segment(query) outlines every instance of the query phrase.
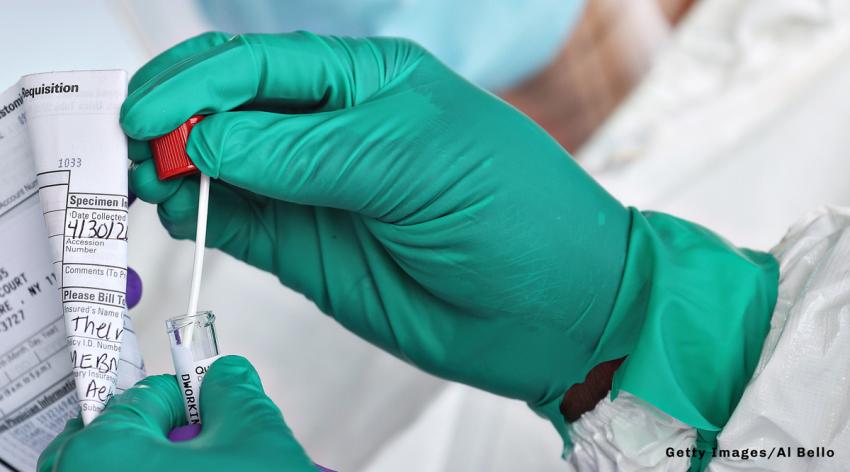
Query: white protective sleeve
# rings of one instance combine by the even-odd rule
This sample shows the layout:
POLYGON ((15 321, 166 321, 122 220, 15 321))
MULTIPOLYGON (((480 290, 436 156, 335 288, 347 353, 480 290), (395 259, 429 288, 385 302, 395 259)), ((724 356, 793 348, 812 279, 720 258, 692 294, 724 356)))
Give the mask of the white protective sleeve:
MULTIPOLYGON (((778 246, 771 251, 780 263, 780 280, 777 303, 757 368, 730 420, 718 437, 717 450, 727 457, 715 456, 709 464, 708 471, 721 472, 745 470, 795 471, 799 470, 842 471, 850 470, 850 365, 850 208, 825 208, 810 214, 791 228, 778 246)), ((568 459, 568 470, 598 471, 687 470, 690 458, 668 457, 668 449, 685 450, 692 447, 697 434, 693 429, 629 394, 621 394, 615 401, 605 399, 569 427, 574 447, 568 459)))
POLYGON ((621 392, 613 402, 607 396, 591 411, 586 413, 569 426, 569 431, 573 444, 573 451, 567 458, 568 470, 609 472, 628 471, 686 471, 690 458, 669 458, 664 454, 667 447, 683 450, 692 447, 696 438, 696 430, 673 418, 627 392, 621 392))
POLYGON ((801 470, 850 471, 850 325, 850 208, 828 208, 814 212, 792 227, 782 241, 772 252, 780 263, 780 283, 777 303, 758 366, 730 420, 718 438, 718 448, 726 450, 755 449, 773 457, 743 460, 738 458, 714 458, 708 469, 713 472, 746 470, 797 471, 801 470))

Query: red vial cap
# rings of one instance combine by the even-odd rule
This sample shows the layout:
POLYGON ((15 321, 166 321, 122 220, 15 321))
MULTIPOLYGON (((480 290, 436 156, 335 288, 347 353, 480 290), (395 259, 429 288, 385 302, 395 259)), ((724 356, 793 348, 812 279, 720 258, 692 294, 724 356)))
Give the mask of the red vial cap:
POLYGON ((170 133, 154 139, 150 141, 157 175, 161 181, 193 174, 200 172, 192 162, 186 152, 186 147, 191 129, 205 117, 201 115, 195 115, 170 133))

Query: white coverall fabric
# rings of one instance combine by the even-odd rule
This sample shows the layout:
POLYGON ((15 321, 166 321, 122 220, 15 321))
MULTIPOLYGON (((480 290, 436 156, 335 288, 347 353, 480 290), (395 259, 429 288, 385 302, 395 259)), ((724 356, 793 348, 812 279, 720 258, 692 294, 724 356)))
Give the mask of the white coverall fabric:
POLYGON ((567 458, 567 470, 608 472, 627 471, 650 471, 669 472, 686 470, 689 464, 689 458, 667 458, 664 450, 669 447, 682 450, 692 447, 696 438, 696 431, 692 428, 628 393, 623 391, 613 402, 607 396, 592 410, 570 425, 570 435, 573 441, 573 451, 567 458))
POLYGON ((654 59, 652 70, 576 157, 613 196, 638 208, 662 211, 702 224, 740 246, 762 249, 771 248, 802 215, 825 204, 850 206, 850 162, 845 151, 850 144, 847 122, 850 103, 850 5, 846 0, 711 0, 696 2, 663 52, 654 59))
MULTIPOLYGON (((850 471, 850 393, 850 238, 850 208, 829 208, 813 212, 791 228, 781 242, 771 251, 780 263, 780 282, 777 302, 757 368, 730 420, 718 437, 718 450, 764 450, 771 458, 748 458, 715 457, 709 465, 708 471, 725 472, 745 470, 796 471, 803 470, 850 471), (796 457, 800 447, 816 451, 819 447, 834 450, 834 457, 796 457), (790 448, 792 457, 777 457, 778 448, 790 448)), ((693 447, 696 431, 631 395, 622 395, 612 402, 607 398, 569 427, 575 447, 568 459, 569 470, 592 471, 666 471, 687 470, 689 458, 667 457, 666 449, 682 450, 693 447)))
POLYGON ((720 472, 747 470, 795 471, 805 470, 832 471, 850 471, 850 318, 850 208, 822 210, 811 214, 790 229, 785 238, 772 252, 780 263, 780 285, 777 303, 759 363, 752 379, 727 425, 718 437, 718 449, 755 449, 773 452, 773 459, 742 459, 716 458, 709 466, 709 471, 720 472), (810 449, 823 447, 834 451, 834 457, 796 457, 799 447, 810 449), (792 458, 776 458, 779 447, 791 449, 792 458))

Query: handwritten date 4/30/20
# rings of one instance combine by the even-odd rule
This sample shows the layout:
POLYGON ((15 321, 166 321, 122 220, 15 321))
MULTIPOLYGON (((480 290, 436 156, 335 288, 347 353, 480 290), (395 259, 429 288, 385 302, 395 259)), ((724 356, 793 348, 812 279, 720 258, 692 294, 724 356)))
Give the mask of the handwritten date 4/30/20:
POLYGON ((127 240, 127 225, 119 221, 99 221, 88 219, 71 219, 67 222, 66 229, 71 232, 66 231, 66 236, 73 238, 83 238, 106 239, 127 240))

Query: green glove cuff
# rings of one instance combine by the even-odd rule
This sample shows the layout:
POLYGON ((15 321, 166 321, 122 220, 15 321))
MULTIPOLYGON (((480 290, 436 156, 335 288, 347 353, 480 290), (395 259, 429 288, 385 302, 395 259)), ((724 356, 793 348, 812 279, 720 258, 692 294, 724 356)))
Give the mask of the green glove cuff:
MULTIPOLYGON (((589 364, 593 366, 606 361, 628 356, 615 375, 612 385, 612 400, 622 388, 675 418, 707 433, 719 431, 727 422, 756 366, 777 296, 778 265, 770 254, 738 248, 701 226, 661 213, 642 213, 630 207, 631 223, 625 268, 615 304, 589 364)), ((564 457, 572 450, 567 424, 559 411, 559 400, 531 407, 535 412, 551 421, 564 440, 564 457)))
POLYGON ((712 458, 711 452, 712 448, 716 446, 717 437, 720 432, 716 431, 697 430, 697 437, 694 446, 698 451, 707 451, 701 458, 698 454, 692 457, 689 469, 690 472, 702 472, 707 468, 712 458))
POLYGON ((632 209, 632 223, 625 271, 611 319, 620 323, 611 330, 610 343, 630 347, 627 359, 615 375, 612 387, 612 399, 623 389, 652 404, 672 417, 701 430, 718 431, 726 424, 756 366, 776 300, 778 281, 778 264, 770 254, 735 247, 701 226, 661 213, 641 213, 632 209))

